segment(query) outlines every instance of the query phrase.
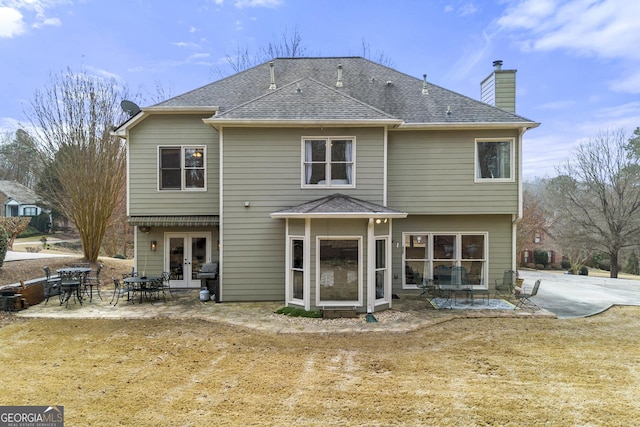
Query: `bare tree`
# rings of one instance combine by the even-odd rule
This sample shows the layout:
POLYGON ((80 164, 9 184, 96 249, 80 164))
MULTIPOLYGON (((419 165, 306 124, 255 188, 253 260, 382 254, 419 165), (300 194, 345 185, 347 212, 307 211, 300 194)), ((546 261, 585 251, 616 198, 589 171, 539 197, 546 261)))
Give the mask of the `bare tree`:
POLYGON ((636 244, 640 230, 640 193, 638 161, 638 153, 630 148, 629 139, 622 130, 612 132, 602 132, 576 149, 571 158, 556 168, 560 176, 549 181, 547 192, 550 196, 549 200, 558 216, 563 220, 556 228, 561 245, 567 250, 573 248, 579 251, 600 251, 609 255, 611 263, 610 277, 617 278, 619 269, 619 255, 621 250, 636 244))
POLYGON ((361 43, 361 55, 362 57, 386 66, 389 67, 393 67, 393 61, 387 56, 383 52, 377 51, 374 55, 372 54, 370 44, 363 39, 361 43))
MULTIPOLYGON (((302 38, 297 27, 294 27, 291 33, 285 27, 279 41, 271 41, 265 46, 261 47, 252 55, 247 47, 236 46, 236 51, 232 54, 226 54, 225 58, 233 73, 238 73, 254 66, 271 60, 275 58, 282 57, 294 58, 306 56, 306 47, 303 45, 302 38)), ((223 77, 227 74, 219 68, 213 70, 218 77, 223 77)))
POLYGON ((125 179, 125 154, 122 142, 110 134, 112 127, 124 121, 126 116, 119 106, 120 101, 126 98, 126 91, 113 79, 107 80, 94 76, 81 73, 75 73, 68 69, 65 73, 50 76, 50 82, 45 88, 37 91, 26 113, 35 131, 36 143, 43 166, 41 181, 42 196, 58 211, 73 222, 78 230, 85 258, 91 262, 97 261, 108 222, 115 207, 125 179))

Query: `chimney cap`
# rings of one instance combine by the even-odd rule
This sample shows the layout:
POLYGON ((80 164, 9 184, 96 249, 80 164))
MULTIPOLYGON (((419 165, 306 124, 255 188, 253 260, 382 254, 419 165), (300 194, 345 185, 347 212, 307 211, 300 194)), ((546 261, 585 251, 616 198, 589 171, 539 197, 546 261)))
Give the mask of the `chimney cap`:
POLYGON ((497 60, 493 61, 494 70, 501 70, 501 69, 503 62, 502 60, 497 60))

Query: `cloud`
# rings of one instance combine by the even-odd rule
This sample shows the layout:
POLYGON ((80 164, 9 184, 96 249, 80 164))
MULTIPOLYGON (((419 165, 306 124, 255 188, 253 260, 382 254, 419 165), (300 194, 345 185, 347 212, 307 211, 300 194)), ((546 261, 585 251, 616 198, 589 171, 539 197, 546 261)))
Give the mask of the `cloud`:
POLYGON ((236 0, 235 4, 234 4, 236 8, 262 7, 273 8, 280 6, 282 4, 282 0, 236 0))
POLYGON ((573 0, 559 4, 550 0, 526 0, 513 3, 497 21, 498 25, 504 30, 513 32, 524 31, 517 35, 523 47, 538 51, 549 51, 559 49, 566 49, 584 55, 590 55, 607 58, 620 58, 640 60, 640 24, 640 2, 631 2, 623 0, 573 0))
POLYGON ((18 10, 8 7, 0 7, 0 38, 11 38, 15 36, 19 35, 24 32, 24 27, 23 16, 18 10))
POLYGON ((626 77, 617 79, 618 80, 608 82, 609 86, 613 91, 620 92, 636 94, 640 93, 640 71, 635 71, 626 77))
POLYGON ((50 16, 47 11, 61 4, 69 4, 70 0, 5 0, 0 8, 0 37, 13 37, 22 34, 27 26, 38 29, 48 26, 60 26, 61 22, 59 18, 50 16))

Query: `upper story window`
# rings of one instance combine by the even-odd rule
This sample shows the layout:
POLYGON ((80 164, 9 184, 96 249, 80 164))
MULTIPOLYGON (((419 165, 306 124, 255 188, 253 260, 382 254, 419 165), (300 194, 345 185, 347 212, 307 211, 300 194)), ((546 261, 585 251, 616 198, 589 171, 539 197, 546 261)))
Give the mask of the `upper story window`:
POLYGON ((177 147, 159 147, 159 190, 201 190, 205 189, 205 146, 179 146, 177 147))
POLYGON ((514 176, 514 172, 513 168, 514 164, 513 157, 514 153, 513 146, 513 139, 493 139, 489 140, 481 139, 476 139, 476 172, 475 177, 476 181, 494 180, 509 181, 513 181, 514 176))
POLYGON ((303 152, 302 181, 304 187, 355 187, 355 138, 335 137, 337 138, 307 138, 303 139, 303 152))

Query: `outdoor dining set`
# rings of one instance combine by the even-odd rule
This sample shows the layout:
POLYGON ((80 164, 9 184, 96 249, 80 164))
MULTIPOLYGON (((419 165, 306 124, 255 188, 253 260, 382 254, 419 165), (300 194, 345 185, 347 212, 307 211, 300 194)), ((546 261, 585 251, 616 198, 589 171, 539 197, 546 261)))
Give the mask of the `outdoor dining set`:
POLYGON ((475 301, 480 296, 480 302, 488 302, 491 297, 513 302, 514 309, 523 308, 534 310, 539 307, 530 299, 536 295, 540 286, 540 280, 536 281, 531 291, 527 292, 517 286, 517 271, 509 270, 505 271, 502 280, 496 279, 492 297, 488 288, 475 286, 469 279, 466 269, 461 266, 448 267, 444 266, 439 266, 434 270, 434 279, 422 278, 416 281, 418 288, 422 289, 421 296, 425 296, 431 301, 438 300, 438 308, 451 308, 458 302, 458 298, 462 295, 473 306, 475 301))
MULTIPOLYGON (((99 264, 94 271, 89 263, 81 263, 64 268, 57 269, 54 275, 48 267, 44 267, 46 278, 44 289, 45 304, 49 302, 50 297, 58 295, 60 305, 68 305, 71 299, 81 304, 88 298, 90 303, 93 299, 94 292, 102 300, 101 288, 103 284, 101 274, 104 265, 99 264)), ((161 299, 166 300, 166 292, 170 290, 170 276, 168 272, 164 272, 159 276, 138 276, 137 272, 122 273, 122 279, 114 277, 110 278, 114 286, 114 291, 109 304, 116 306, 123 296, 126 296, 126 300, 133 303, 137 300, 141 303, 146 299, 161 299)))

